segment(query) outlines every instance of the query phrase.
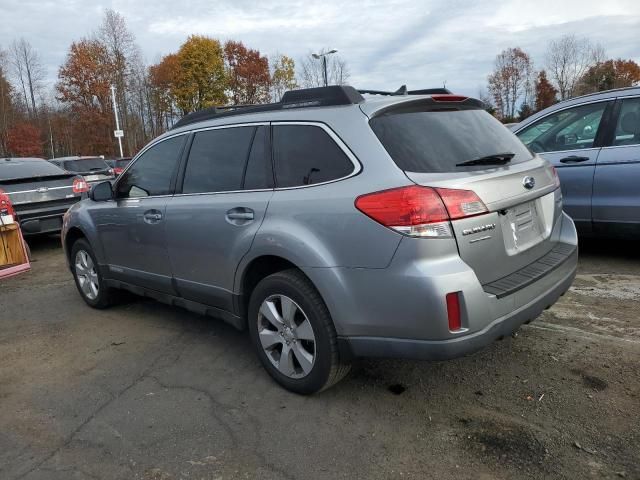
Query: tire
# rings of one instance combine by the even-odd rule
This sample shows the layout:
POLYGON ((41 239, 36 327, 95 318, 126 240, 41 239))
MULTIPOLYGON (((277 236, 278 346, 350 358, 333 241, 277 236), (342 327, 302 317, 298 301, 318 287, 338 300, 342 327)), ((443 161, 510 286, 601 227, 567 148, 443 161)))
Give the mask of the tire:
POLYGON ((300 394, 313 394, 329 388, 343 378, 350 371, 350 365, 340 360, 335 328, 328 310, 322 298, 311 282, 298 270, 292 269, 273 274, 260 281, 251 294, 248 312, 248 326, 251 338, 261 363, 275 381, 288 390, 300 394), (283 351, 287 354, 283 363, 283 351))
POLYGON ((88 242, 84 239, 79 239, 72 244, 70 260, 71 267, 76 286, 83 300, 90 306, 97 309, 102 309, 106 308, 112 304, 114 299, 114 294, 113 289, 107 287, 98 268, 98 264, 94 253, 88 242), (98 290, 86 287, 90 276, 91 283, 95 283, 98 290))

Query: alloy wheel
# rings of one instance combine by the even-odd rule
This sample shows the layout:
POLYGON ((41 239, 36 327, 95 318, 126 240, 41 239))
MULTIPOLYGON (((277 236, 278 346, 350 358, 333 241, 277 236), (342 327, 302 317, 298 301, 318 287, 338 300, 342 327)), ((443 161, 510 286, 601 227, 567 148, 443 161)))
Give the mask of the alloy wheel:
POLYGON ((282 374, 290 378, 298 379, 307 376, 313 368, 316 356, 316 341, 313 329, 308 317, 301 307, 286 295, 270 295, 262 302, 258 314, 258 336, 265 354, 273 366, 282 374))
POLYGON ((75 260, 75 271, 81 291, 90 300, 94 300, 97 298, 99 291, 99 282, 94 263, 90 255, 85 250, 80 250, 76 253, 75 260))

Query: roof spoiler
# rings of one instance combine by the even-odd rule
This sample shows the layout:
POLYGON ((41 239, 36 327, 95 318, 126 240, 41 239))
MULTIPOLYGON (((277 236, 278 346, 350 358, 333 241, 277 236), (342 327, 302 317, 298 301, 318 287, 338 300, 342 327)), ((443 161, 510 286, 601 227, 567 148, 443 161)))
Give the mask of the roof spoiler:
POLYGON ((406 85, 402 85, 398 90, 392 92, 388 91, 375 90, 363 89, 357 90, 361 94, 379 95, 388 96, 420 95, 447 94, 452 94, 452 92, 445 88, 432 88, 413 90, 408 90, 406 85))

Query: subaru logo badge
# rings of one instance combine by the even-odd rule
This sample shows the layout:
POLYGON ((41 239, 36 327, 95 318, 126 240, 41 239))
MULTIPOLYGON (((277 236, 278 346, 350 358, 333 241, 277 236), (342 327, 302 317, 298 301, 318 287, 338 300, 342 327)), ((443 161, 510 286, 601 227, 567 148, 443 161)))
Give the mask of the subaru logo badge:
POLYGON ((533 189, 535 185, 535 179, 531 176, 526 176, 525 178, 524 176, 523 183, 522 181, 524 188, 525 188, 529 190, 533 189))

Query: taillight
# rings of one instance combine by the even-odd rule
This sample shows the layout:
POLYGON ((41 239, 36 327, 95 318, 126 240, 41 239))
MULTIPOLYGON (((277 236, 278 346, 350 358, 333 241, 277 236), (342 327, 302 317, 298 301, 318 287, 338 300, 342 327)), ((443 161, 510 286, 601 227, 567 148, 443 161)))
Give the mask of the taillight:
POLYGON ((560 181, 559 176, 557 172, 557 169, 553 166, 551 166, 554 178, 554 184, 556 188, 560 187, 560 181))
POLYGON ((356 208, 374 220, 389 228, 406 235, 417 237, 452 237, 452 232, 449 220, 472 216, 488 212, 487 208, 474 192, 465 190, 441 189, 414 185, 376 192, 358 197, 355 202, 356 208))
POLYGON ((460 292, 447 293, 446 298, 447 310, 449 330, 453 332, 461 330, 462 327, 461 322, 460 299, 459 301, 460 292))
POLYGON ((89 186, 87 182, 82 178, 75 178, 73 182, 73 192, 76 193, 81 193, 86 192, 89 190, 89 186))
POLYGON ((488 212, 487 208, 477 195, 472 191, 455 189, 435 188, 442 199, 452 220, 483 214, 488 212))
POLYGON ((438 194, 431 187, 409 186, 363 195, 357 198, 355 202, 356 208, 374 220, 387 227, 407 235, 419 237, 435 237, 452 236, 447 211, 438 194))
POLYGON ((15 217, 15 212, 9 197, 7 193, 4 190, 0 189, 0 214, 5 215, 10 215, 15 217))
POLYGON ((118 176, 119 175, 123 172, 123 168, 118 167, 114 167, 113 170, 114 175, 118 176))

